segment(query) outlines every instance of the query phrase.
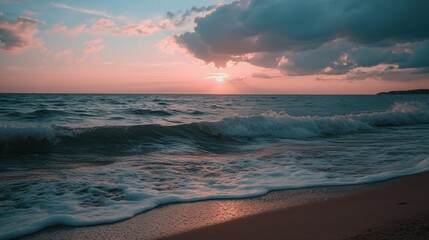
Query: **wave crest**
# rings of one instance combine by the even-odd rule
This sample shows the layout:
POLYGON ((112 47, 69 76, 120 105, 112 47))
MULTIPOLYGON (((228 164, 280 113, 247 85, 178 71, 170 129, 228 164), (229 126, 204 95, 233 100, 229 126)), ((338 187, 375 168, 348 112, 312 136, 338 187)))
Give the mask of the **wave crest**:
POLYGON ((257 116, 243 117, 236 117, 226 118, 222 121, 215 123, 202 123, 204 129, 212 134, 220 136, 243 137, 270 137, 293 138, 321 137, 325 136, 347 134, 361 132, 371 131, 378 127, 397 126, 429 123, 429 112, 425 110, 424 105, 417 103, 395 103, 389 110, 381 112, 365 113, 323 117, 317 116, 291 116, 284 112, 274 112, 270 111, 257 116))
POLYGON ((155 116, 169 116, 173 115, 172 113, 165 111, 159 110, 141 109, 130 109, 126 111, 127 113, 137 115, 155 116))
POLYGON ((302 139, 312 137, 321 137, 373 131, 380 127, 399 126, 429 123, 429 113, 423 104, 413 103, 395 103, 388 111, 322 117, 318 116, 292 116, 284 112, 266 112, 260 115, 245 117, 229 117, 217 122, 201 122, 171 126, 153 125, 117 126, 107 126, 91 128, 70 128, 50 126, 44 127, 40 126, 4 125, 0 127, 0 153, 9 152, 21 153, 25 152, 44 151, 53 146, 71 146, 80 147, 88 145, 107 149, 112 145, 119 145, 123 147, 132 144, 144 143, 145 145, 167 143, 166 139, 179 138, 190 140, 234 139, 239 138, 251 139, 260 138, 302 139))

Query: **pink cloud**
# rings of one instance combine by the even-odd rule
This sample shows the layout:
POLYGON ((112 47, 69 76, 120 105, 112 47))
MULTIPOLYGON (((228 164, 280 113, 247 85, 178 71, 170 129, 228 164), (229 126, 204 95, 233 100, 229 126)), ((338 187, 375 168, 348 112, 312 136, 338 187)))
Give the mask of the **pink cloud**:
POLYGON ((108 19, 100 19, 96 21, 93 26, 97 26, 112 27, 116 26, 116 25, 112 20, 108 19))
POLYGON ((6 52, 17 53, 21 52, 23 49, 31 47, 39 47, 44 45, 41 39, 34 37, 38 32, 38 25, 46 24, 44 22, 39 20, 21 16, 17 19, 13 21, 6 20, 0 14, 0 48, 6 52))
POLYGON ((45 31, 45 32, 50 33, 58 34, 75 35, 82 33, 86 33, 90 32, 88 28, 83 24, 74 26, 69 28, 68 26, 61 24, 54 24, 52 28, 45 31))
POLYGON ((174 37, 168 37, 158 42, 157 47, 159 48, 161 52, 168 54, 173 54, 177 52, 178 52, 182 53, 186 51, 176 42, 174 37))
POLYGON ((56 24, 50 29, 45 32, 52 33, 58 33, 63 34, 74 35, 82 33, 104 35, 121 35, 125 36, 136 35, 150 35, 157 31, 163 29, 160 25, 155 23, 150 19, 148 19, 136 24, 130 24, 119 26, 113 20, 103 18, 96 21, 89 27, 83 24, 72 27, 67 26, 62 24, 56 24))
POLYGON ((98 19, 91 27, 91 32, 101 34, 113 34, 115 30, 116 26, 116 23, 109 19, 98 19))
POLYGON ((79 34, 79 33, 87 31, 87 29, 86 25, 82 24, 81 25, 77 25, 71 28, 70 31, 73 34, 79 34))
POLYGON ((28 10, 24 10, 23 12, 22 10, 22 15, 33 16, 38 15, 38 13, 28 10))
POLYGON ((59 51, 52 54, 52 58, 55 60, 58 60, 65 59, 69 61, 73 60, 72 59, 72 51, 71 49, 67 49, 65 50, 59 51))
POLYGON ((97 39, 91 40, 84 43, 84 51, 86 54, 93 53, 97 53, 99 52, 105 47, 103 43, 103 39, 99 38, 97 39))
POLYGON ((68 31, 68 27, 64 25, 60 24, 54 24, 52 28, 48 30, 46 30, 46 32, 53 33, 67 32, 68 31))
POLYGON ((101 51, 101 50, 105 48, 104 41, 100 38, 95 39, 84 42, 82 48, 72 49, 67 49, 56 51, 51 51, 45 47, 43 48, 45 56, 55 61, 64 61, 75 64, 90 63, 89 60, 94 61, 91 63, 98 62, 100 59, 95 55, 101 51))
POLYGON ((23 11, 22 12, 23 15, 33 16, 38 15, 38 13, 28 10, 25 10, 23 11))
POLYGON ((119 29, 119 34, 122 35, 150 35, 157 31, 161 29, 158 25, 153 22, 153 21, 149 19, 143 21, 138 24, 130 24, 123 27, 119 29))
POLYGON ((77 49, 73 50, 74 49, 68 49, 57 51, 51 51, 45 47, 44 52, 46 56, 56 61, 64 60, 70 63, 74 63, 79 64, 84 62, 90 59, 91 57, 105 48, 104 41, 100 38, 95 39, 84 42, 82 48, 77 49))
POLYGON ((177 24, 172 21, 173 20, 167 19, 162 19, 158 22, 158 26, 163 29, 171 29, 175 27, 176 27, 177 24))

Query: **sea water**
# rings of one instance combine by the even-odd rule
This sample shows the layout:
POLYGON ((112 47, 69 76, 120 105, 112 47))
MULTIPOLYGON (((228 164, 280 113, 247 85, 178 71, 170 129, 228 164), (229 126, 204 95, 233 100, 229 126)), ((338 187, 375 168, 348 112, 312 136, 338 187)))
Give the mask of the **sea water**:
POLYGON ((154 208, 162 204, 219 199, 241 198, 262 195, 273 190, 369 183, 429 170, 429 95, 330 96, 292 95, 111 95, 0 94, 0 239, 12 238, 35 232, 49 226, 60 224, 78 226, 116 222, 154 208))

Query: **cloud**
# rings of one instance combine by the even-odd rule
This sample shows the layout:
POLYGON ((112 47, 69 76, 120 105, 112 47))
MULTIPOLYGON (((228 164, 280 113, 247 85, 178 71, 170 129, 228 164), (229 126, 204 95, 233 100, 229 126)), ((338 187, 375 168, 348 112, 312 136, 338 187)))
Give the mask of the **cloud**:
POLYGON ((84 44, 84 53, 88 54, 91 53, 97 53, 99 52, 105 47, 103 43, 103 39, 100 38, 92 40, 88 41, 87 40, 84 44))
POLYGON ((91 9, 87 9, 83 8, 75 7, 65 4, 59 3, 54 3, 53 6, 57 8, 68 10, 75 12, 91 15, 103 17, 108 18, 115 18, 103 11, 91 9))
POLYGON ((184 50, 176 43, 175 38, 170 36, 159 41, 157 44, 158 49, 162 52, 168 54, 173 54, 177 52, 185 53, 184 52, 184 50))
POLYGON ((97 53, 101 52, 105 47, 103 39, 99 38, 94 39, 83 42, 82 48, 74 49, 65 49, 57 51, 52 51, 47 48, 43 48, 45 56, 46 56, 56 61, 65 61, 69 63, 80 64, 99 63, 100 59, 98 58, 97 53), (88 62, 88 60, 92 60, 92 62, 88 62), (92 58, 95 56, 97 58, 92 58))
POLYGON ((82 24, 71 27, 61 24, 54 24, 52 28, 44 31, 48 33, 59 34, 76 35, 82 33, 90 33, 90 31, 85 24, 82 24))
POLYGON ((151 19, 147 19, 137 24, 129 24, 122 27, 118 29, 118 34, 121 35, 150 35, 157 31, 161 29, 161 27, 153 22, 151 19))
POLYGON ((337 75, 345 74, 359 67, 372 67, 385 64, 390 65, 397 65, 399 69, 412 69, 415 73, 429 68, 429 16, 426 12, 429 7, 429 0, 351 0, 347 1, 333 0, 304 1, 300 0, 240 0, 216 8, 210 14, 195 19, 196 26, 192 32, 186 32, 174 37, 177 43, 195 57, 209 63, 213 63, 218 67, 225 67, 228 62, 248 62, 256 66, 277 69, 288 75, 310 75, 314 74, 337 75))
POLYGON ((256 78, 267 79, 271 79, 276 77, 277 76, 272 76, 265 73, 254 73, 253 72, 252 77, 256 78))
POLYGON ((47 56, 51 56, 54 60, 58 61, 62 59, 64 59, 68 61, 72 61, 73 57, 72 56, 72 50, 70 49, 64 49, 66 50, 61 50, 57 52, 45 52, 49 55, 47 56))
POLYGON ((358 67, 350 70, 347 74, 341 75, 330 75, 320 76, 320 75, 315 78, 316 81, 339 81, 337 80, 346 81, 350 81, 372 79, 390 81, 395 81, 399 82, 404 81, 427 81, 428 79, 427 75, 425 75, 425 69, 422 69, 422 72, 419 72, 414 69, 409 68, 407 69, 401 69, 398 65, 394 64, 381 64, 376 66, 368 67, 358 67))
POLYGON ((56 24, 50 29, 45 31, 49 33, 61 33, 70 35, 74 35, 82 33, 93 34, 98 34, 121 35, 125 36, 138 35, 151 35, 158 31, 165 29, 170 29, 183 26, 197 17, 201 17, 214 10, 218 6, 198 7, 193 7, 183 12, 168 12, 164 18, 145 19, 136 23, 119 24, 115 22, 113 17, 106 13, 101 11, 78 8, 63 4, 54 4, 55 7, 66 9, 74 11, 104 17, 94 22, 93 24, 88 26, 84 24, 81 24, 71 27, 61 24, 56 24))
POLYGON ((95 28, 99 27, 102 28, 108 28, 115 27, 116 25, 116 23, 109 19, 100 19, 96 21, 93 26, 95 28))
POLYGON ((88 34, 109 35, 121 35, 125 36, 138 35, 151 35, 157 31, 161 30, 161 27, 153 22, 151 19, 144 20, 139 23, 133 23, 122 25, 116 24, 113 20, 104 18, 96 21, 91 25, 89 26, 82 24, 71 27, 61 24, 56 24, 50 29, 46 30, 46 32, 51 33, 59 33, 63 34, 74 35, 84 33, 88 34))
POLYGON ((229 78, 230 76, 229 74, 220 72, 218 73, 212 73, 204 79, 219 81, 217 82, 222 82, 229 78))
POLYGON ((27 10, 26 10, 22 11, 23 16, 24 15, 33 16, 38 15, 38 13, 33 11, 27 10))
POLYGON ((247 78, 242 76, 236 76, 238 77, 233 77, 226 79, 226 82, 233 85, 246 85, 247 83, 245 82, 247 78))
POLYGON ((178 26, 182 26, 189 22, 194 20, 196 16, 197 17, 202 17, 206 15, 212 11, 218 6, 214 5, 211 5, 213 6, 201 7, 197 7, 195 6, 183 12, 167 12, 166 15, 166 19, 170 20, 173 25, 178 26))
POLYGON ((0 49, 7 52, 16 53, 20 52, 25 48, 41 46, 43 45, 43 41, 35 37, 38 32, 38 26, 45 24, 44 22, 39 20, 26 17, 19 17, 18 19, 11 21, 4 19, 1 14, 0 19, 0 49))

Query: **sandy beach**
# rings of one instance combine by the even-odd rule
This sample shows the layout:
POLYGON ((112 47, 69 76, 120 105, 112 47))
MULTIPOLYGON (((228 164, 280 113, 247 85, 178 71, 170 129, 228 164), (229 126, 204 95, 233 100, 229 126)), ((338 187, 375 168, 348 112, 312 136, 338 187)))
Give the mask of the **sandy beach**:
POLYGON ((429 189, 427 185, 429 178, 429 174, 425 173, 394 180, 382 184, 366 191, 347 196, 285 209, 278 211, 273 211, 205 228, 176 235, 164 239, 345 239, 355 237, 352 239, 427 239, 429 235, 428 223, 429 211, 429 189))
POLYGON ((118 223, 86 227, 51 227, 23 239, 360 239, 429 239, 429 188, 427 184, 429 180, 429 173, 423 173, 374 184, 344 187, 318 188, 274 192, 262 197, 238 200, 221 200, 169 205, 141 214, 131 219, 118 223))

